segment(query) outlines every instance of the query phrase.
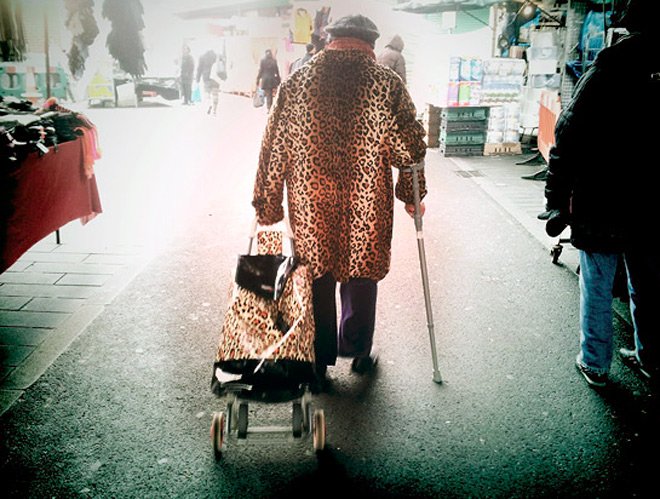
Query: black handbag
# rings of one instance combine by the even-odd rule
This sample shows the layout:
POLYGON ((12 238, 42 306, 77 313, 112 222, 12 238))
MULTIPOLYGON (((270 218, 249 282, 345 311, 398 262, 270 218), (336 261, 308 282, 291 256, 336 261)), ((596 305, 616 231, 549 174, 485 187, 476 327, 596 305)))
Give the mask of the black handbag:
POLYGON ((255 218, 252 227, 247 254, 239 255, 236 268, 235 283, 239 286, 252 292, 261 297, 272 300, 278 300, 284 289, 286 282, 298 263, 298 259, 295 254, 295 248, 292 232, 287 219, 285 223, 291 248, 291 255, 287 256, 281 253, 277 254, 252 254, 252 248, 258 225, 255 218))
POLYGON ((255 255, 248 254, 246 255, 239 255, 237 265, 235 276, 235 281, 239 286, 248 290, 264 298, 275 300, 279 299, 283 291, 287 279, 297 264, 297 260, 295 256, 274 255, 267 254, 255 255))

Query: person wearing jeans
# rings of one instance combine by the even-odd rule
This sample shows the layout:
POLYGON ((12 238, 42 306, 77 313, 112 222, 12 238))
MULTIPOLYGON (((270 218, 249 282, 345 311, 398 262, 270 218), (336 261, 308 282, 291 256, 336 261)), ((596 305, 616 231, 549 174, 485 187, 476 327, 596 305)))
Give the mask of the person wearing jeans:
MULTIPOLYGON (((602 253, 579 250, 580 274, 580 352, 577 359, 579 364, 587 367, 599 377, 608 373, 612 359, 613 344, 612 307, 613 295, 612 291, 620 253, 602 253)), ((628 363, 637 362, 637 368, 644 377, 651 378, 651 373, 643 366, 655 364, 651 356, 658 340, 654 325, 657 321, 655 308, 660 302, 657 283, 660 282, 660 267, 657 256, 651 254, 653 249, 638 251, 632 250, 622 252, 628 276, 628 287, 631 313, 634 329, 634 350, 622 351, 622 356, 628 363)))
POLYGON ((620 359, 647 380, 656 377, 659 356, 656 337, 660 330, 660 316, 656 310, 660 301, 660 253, 654 243, 656 226, 651 215, 656 213, 660 171, 657 167, 657 152, 643 144, 654 144, 660 134, 658 122, 642 127, 646 116, 660 116, 660 57, 660 32, 652 21, 660 16, 660 2, 629 0, 622 17, 617 22, 628 30, 629 34, 602 50, 577 83, 571 100, 560 114, 555 129, 555 144, 550 151, 545 191, 548 234, 556 238, 567 224, 571 229, 571 242, 580 252, 580 338, 576 366, 591 387, 606 387, 613 356, 612 295, 618 260, 622 256, 625 263, 634 331, 634 348, 620 350, 620 359), (644 102, 626 102, 626 90, 632 87, 644 102), (613 113, 612 102, 624 103, 613 113))

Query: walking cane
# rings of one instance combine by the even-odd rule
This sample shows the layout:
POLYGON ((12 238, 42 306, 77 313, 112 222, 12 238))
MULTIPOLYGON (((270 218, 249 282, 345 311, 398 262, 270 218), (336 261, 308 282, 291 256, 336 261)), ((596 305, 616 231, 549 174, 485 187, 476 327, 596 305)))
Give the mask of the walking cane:
POLYGON ((419 171, 424 169, 424 161, 411 167, 413 182, 414 210, 414 217, 420 265, 425 302, 428 329, 430 338, 433 367, 433 381, 440 384, 442 380, 438 365, 434 327, 433 315, 432 310, 428 274, 425 251, 422 227, 422 221, 420 192, 419 181, 419 171))

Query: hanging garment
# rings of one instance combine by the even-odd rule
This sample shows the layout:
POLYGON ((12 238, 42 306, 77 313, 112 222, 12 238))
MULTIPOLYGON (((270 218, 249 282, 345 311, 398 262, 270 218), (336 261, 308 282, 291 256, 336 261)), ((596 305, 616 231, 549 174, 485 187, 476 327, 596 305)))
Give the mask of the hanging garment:
POLYGON ((0 0, 0 58, 4 61, 23 61, 26 47, 23 25, 21 3, 20 1, 10 0, 0 0))
POLYGON ((139 77, 145 74, 147 68, 144 56, 145 50, 141 32, 145 26, 143 20, 144 11, 140 0, 104 0, 102 12, 103 17, 110 20, 112 28, 106 40, 106 44, 110 53, 118 62, 122 70, 134 77, 139 77))
POLYGON ((307 10, 303 8, 298 8, 295 13, 294 18, 293 43, 297 43, 306 44, 311 42, 311 36, 313 29, 312 19, 311 16, 307 10))

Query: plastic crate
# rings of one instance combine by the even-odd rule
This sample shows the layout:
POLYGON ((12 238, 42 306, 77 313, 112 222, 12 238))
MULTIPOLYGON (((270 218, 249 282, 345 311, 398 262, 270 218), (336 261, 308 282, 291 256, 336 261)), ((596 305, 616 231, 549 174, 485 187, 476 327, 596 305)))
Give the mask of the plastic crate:
MULTIPOLYGON (((50 95, 62 100, 66 100, 68 96, 67 93, 69 82, 68 77, 59 64, 57 67, 51 67, 49 75, 50 79, 50 95)), ((47 90, 46 72, 35 72, 35 80, 38 91, 44 96, 47 94, 47 90)))
POLYGON ((482 156, 484 149, 484 144, 470 145, 450 145, 441 142, 439 146, 439 150, 445 157, 456 156, 482 156))
POLYGON ((440 125, 440 131, 453 132, 470 131, 481 132, 486 131, 488 122, 485 120, 481 120, 477 121, 443 121, 440 125))
POLYGON ((24 68, 17 67, 15 64, 5 63, 0 64, 0 95, 5 96, 10 96, 20 98, 25 91, 25 77, 24 68))
POLYGON ((448 145, 474 145, 479 144, 483 145, 486 141, 486 131, 467 131, 453 132, 441 131, 440 138, 441 141, 448 145))
POLYGON ((470 121, 487 120, 489 111, 489 107, 448 107, 442 108, 441 117, 444 121, 470 121))

